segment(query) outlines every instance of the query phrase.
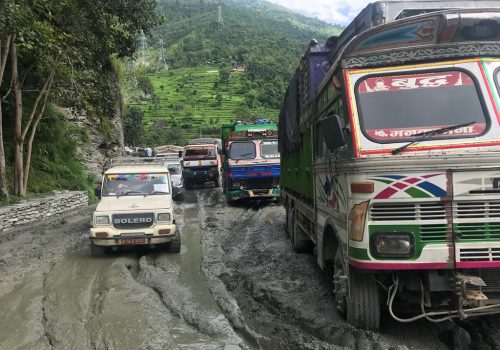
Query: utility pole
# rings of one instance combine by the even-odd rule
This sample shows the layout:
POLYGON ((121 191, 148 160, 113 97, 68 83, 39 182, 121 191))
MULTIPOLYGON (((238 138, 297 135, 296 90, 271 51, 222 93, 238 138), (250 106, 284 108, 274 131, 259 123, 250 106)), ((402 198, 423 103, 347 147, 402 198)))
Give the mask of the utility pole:
POLYGON ((165 47, 165 43, 163 39, 160 39, 159 42, 159 54, 157 66, 157 72, 161 70, 165 66, 168 70, 167 56, 165 47))
POLYGON ((222 9, 220 5, 218 7, 218 28, 219 30, 223 28, 221 27, 224 27, 224 22, 223 20, 222 9))

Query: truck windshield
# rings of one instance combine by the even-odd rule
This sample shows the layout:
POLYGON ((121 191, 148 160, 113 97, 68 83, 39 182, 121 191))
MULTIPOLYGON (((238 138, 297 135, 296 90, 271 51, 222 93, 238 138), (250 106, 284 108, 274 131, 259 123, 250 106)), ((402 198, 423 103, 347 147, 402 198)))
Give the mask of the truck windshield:
POLYGON ((373 76, 360 80, 357 84, 356 91, 358 107, 363 133, 371 140, 378 143, 386 143, 406 141, 412 141, 413 135, 452 125, 471 123, 470 125, 432 136, 428 139, 444 139, 474 137, 482 134, 488 129, 489 119, 483 107, 478 90, 472 77, 462 71, 449 70, 445 71, 419 74, 380 76, 373 76))
POLYGON ((280 157, 278 149, 278 141, 276 140, 272 140, 270 141, 263 141, 260 143, 261 151, 261 157, 264 158, 278 158, 280 157))
POLYGON ((255 159, 256 155, 256 148, 254 143, 249 141, 250 142, 235 142, 231 143, 230 147, 229 158, 233 160, 238 160, 255 159))
POLYGON ((103 181, 102 194, 104 196, 133 196, 149 194, 159 195, 171 192, 170 191, 168 180, 168 177, 166 173, 135 173, 133 174, 106 174, 103 181))
POLYGON ((215 147, 211 147, 213 148, 192 148, 186 149, 184 155, 184 159, 216 159, 216 155, 217 156, 215 147))

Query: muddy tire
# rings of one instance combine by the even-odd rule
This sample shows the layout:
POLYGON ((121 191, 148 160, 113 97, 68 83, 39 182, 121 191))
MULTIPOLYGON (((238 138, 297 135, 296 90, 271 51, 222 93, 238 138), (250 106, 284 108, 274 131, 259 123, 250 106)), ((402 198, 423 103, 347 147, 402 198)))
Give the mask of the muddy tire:
POLYGON ((214 185, 216 188, 221 187, 221 179, 220 174, 219 177, 218 175, 214 181, 214 185))
POLYGON ((178 201, 184 201, 185 199, 185 193, 184 191, 178 195, 175 200, 178 201))
POLYGON ((294 217, 292 219, 293 226, 292 224, 293 229, 292 232, 290 232, 292 240, 292 247, 294 252, 297 253, 306 253, 310 251, 312 247, 311 246, 312 242, 308 239, 307 238, 306 234, 302 232, 302 230, 298 224, 294 217))
POLYGON ((90 250, 91 256, 98 257, 104 256, 106 253, 106 247, 95 245, 91 240, 90 245, 90 250))
POLYGON ((379 329, 380 323, 380 300, 378 286, 372 275, 368 274, 363 274, 351 267, 349 274, 350 292, 350 296, 347 302, 347 321, 350 323, 367 330, 371 330, 375 331, 379 329))
POLYGON ((184 180, 184 185, 186 190, 191 190, 193 187, 192 183, 189 181, 188 180, 184 180))
POLYGON ((293 228, 293 210, 291 207, 287 207, 286 210, 286 211, 285 232, 290 239, 291 235, 292 237, 291 232, 293 228))
POLYGON ((167 244, 167 249, 169 253, 180 253, 181 249, 181 240, 180 231, 177 229, 174 239, 167 244))

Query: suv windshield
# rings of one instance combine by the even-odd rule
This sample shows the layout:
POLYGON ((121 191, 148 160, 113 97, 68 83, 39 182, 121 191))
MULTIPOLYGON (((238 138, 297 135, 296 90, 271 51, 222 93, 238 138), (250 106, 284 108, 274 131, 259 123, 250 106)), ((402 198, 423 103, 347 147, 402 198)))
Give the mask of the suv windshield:
POLYGON ((131 196, 135 195, 154 194, 160 194, 170 193, 167 173, 161 173, 157 174, 147 173, 144 174, 136 173, 134 174, 106 174, 103 181, 102 194, 104 196, 122 196, 127 195, 131 196))
POLYGON ((278 141, 276 140, 272 140, 270 141, 263 141, 260 143, 261 151, 261 157, 264 158, 278 158, 280 157, 278 149, 278 141))
POLYGON ((254 143, 249 141, 250 142, 235 142, 231 143, 230 147, 229 158, 233 160, 238 160, 255 159, 256 157, 256 148, 254 143))
POLYGON ((190 148, 186 149, 184 155, 184 159, 216 159, 216 155, 217 156, 215 147, 211 147, 213 148, 190 148))
POLYGON ((474 122, 473 124, 429 137, 434 139, 474 137, 482 134, 486 131, 489 121, 484 110, 473 79, 467 73, 460 71, 443 71, 429 73, 393 76, 372 76, 359 81, 356 89, 358 106, 363 132, 369 139, 378 143, 385 143, 407 141, 414 139, 413 135, 443 127, 474 122))

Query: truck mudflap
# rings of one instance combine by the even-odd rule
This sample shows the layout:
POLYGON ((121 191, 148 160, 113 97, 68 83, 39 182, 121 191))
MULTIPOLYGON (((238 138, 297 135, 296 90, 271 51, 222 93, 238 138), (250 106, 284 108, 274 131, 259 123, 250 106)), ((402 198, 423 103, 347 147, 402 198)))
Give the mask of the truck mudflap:
POLYGON ((397 321, 405 323, 413 322, 424 318, 432 322, 441 322, 458 319, 461 320, 471 317, 491 315, 500 313, 500 281, 496 277, 500 276, 500 269, 491 269, 491 271, 487 271, 483 278, 482 271, 453 271, 453 277, 450 279, 453 304, 446 310, 433 309, 433 311, 429 311, 429 294, 420 278, 420 313, 413 317, 403 318, 395 314, 393 306, 396 297, 400 288, 400 278, 398 273, 393 274, 393 283, 388 290, 388 309, 391 316, 397 321), (492 283, 487 284, 485 280, 492 283))
POLYGON ((275 187, 270 189, 237 189, 227 190, 227 202, 233 202, 238 200, 253 199, 281 199, 281 191, 279 187, 275 187))

